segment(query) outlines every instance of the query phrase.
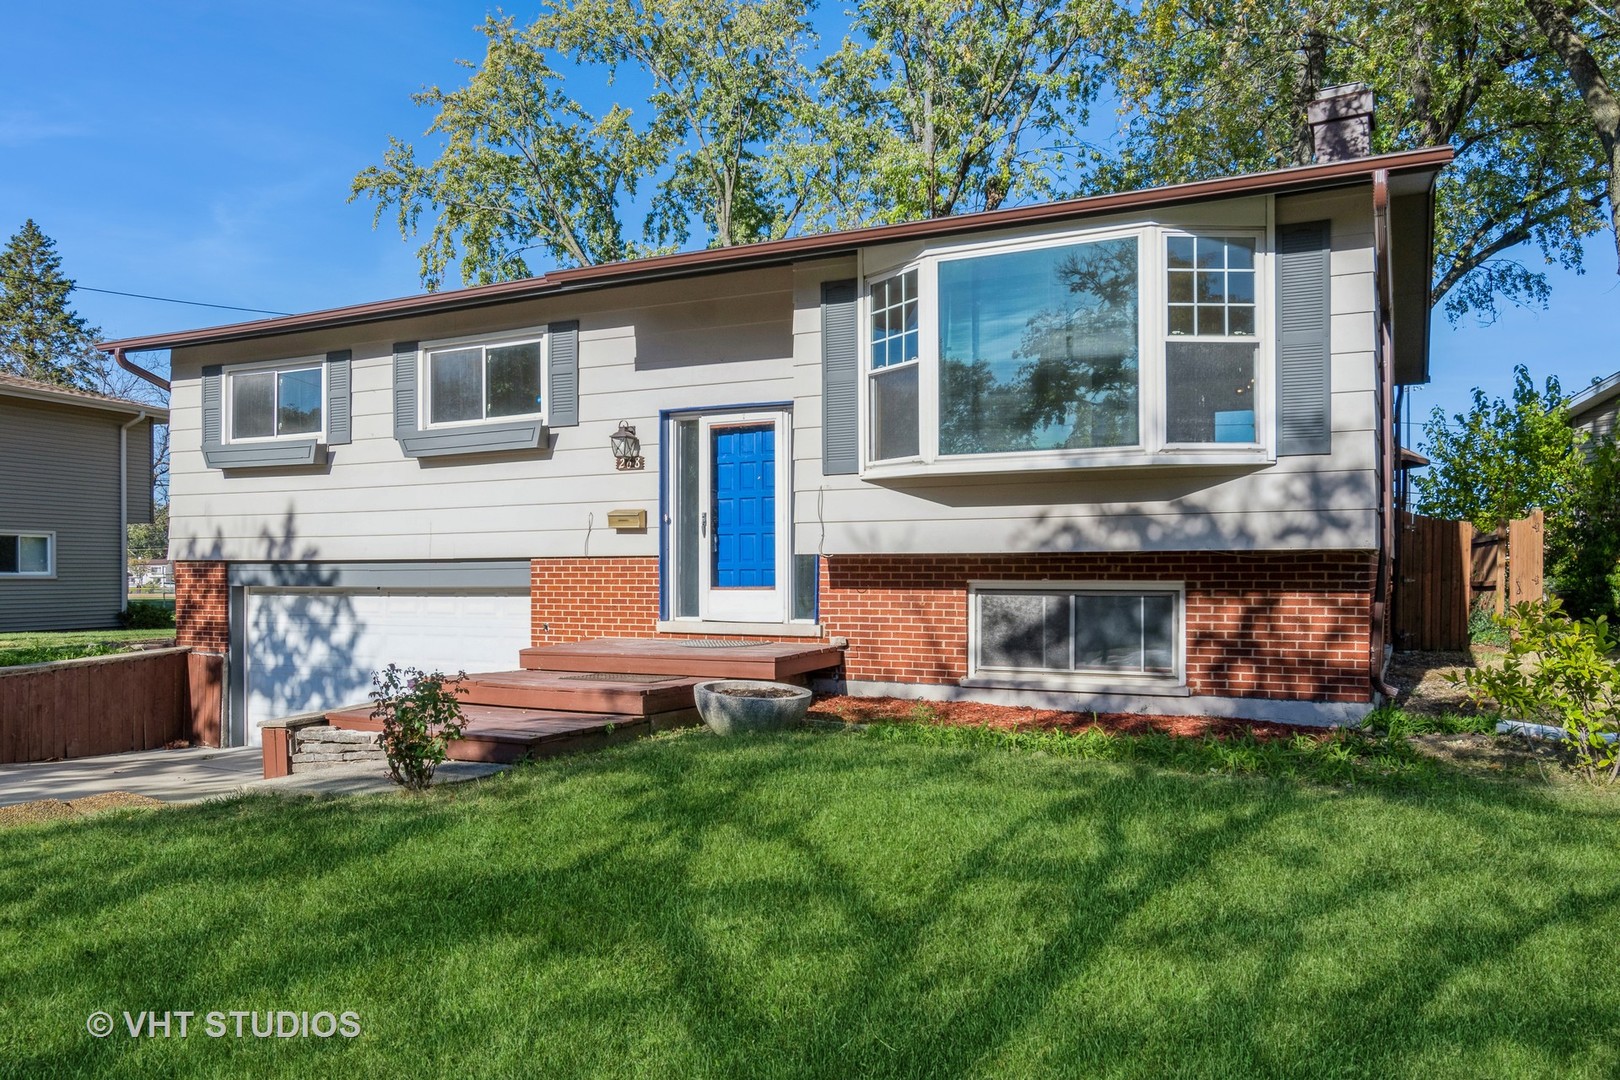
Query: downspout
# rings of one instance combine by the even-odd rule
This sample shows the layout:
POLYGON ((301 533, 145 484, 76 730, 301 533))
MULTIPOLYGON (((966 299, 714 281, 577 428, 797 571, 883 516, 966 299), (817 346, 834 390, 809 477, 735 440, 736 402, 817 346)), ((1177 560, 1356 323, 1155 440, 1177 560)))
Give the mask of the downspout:
POLYGON ((137 415, 119 428, 119 459, 120 499, 119 529, 121 596, 121 611, 127 611, 129 602, 128 589, 129 582, 128 563, 128 467, 127 434, 132 427, 150 418, 150 414, 142 409, 137 415))
POLYGON ((1389 209, 1388 170, 1379 168, 1373 175, 1375 310, 1375 364, 1378 382, 1378 454, 1374 477, 1378 487, 1379 545, 1371 616, 1369 662, 1369 678, 1373 691, 1392 701, 1398 692, 1384 680, 1385 625, 1392 591, 1395 532, 1393 505, 1394 434, 1392 353, 1393 345, 1390 323, 1392 270, 1389 264, 1389 209))
MULTIPOLYGON (((120 440, 120 513, 119 517, 120 571, 122 601, 121 610, 128 610, 128 482, 127 433, 134 425, 151 418, 143 409, 136 417, 120 428, 119 436, 120 440)), ((171 392, 171 383, 150 371, 125 359, 123 348, 114 348, 112 352, 112 359, 122 369, 142 379, 166 393, 171 392)))

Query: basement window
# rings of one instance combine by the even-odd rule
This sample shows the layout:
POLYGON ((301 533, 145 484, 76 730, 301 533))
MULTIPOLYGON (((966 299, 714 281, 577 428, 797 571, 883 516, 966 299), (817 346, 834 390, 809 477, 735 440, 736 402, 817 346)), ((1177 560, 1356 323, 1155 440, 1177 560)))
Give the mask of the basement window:
POLYGON ((985 583, 974 586, 970 598, 970 679, 1072 684, 1078 689, 1124 689, 1179 686, 1185 683, 1184 588, 1180 584, 1095 582, 1058 585, 1043 583, 985 583))

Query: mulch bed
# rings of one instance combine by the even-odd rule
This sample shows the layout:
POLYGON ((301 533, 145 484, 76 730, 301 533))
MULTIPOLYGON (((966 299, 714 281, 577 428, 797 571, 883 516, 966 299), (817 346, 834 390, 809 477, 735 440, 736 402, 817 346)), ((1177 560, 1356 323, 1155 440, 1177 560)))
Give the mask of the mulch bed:
POLYGON ((164 805, 161 801, 147 796, 125 792, 110 792, 68 801, 48 799, 0 807, 0 827, 28 824, 84 816, 108 810, 154 808, 164 805))
POLYGON ((1076 733, 1095 727, 1112 734, 1144 734, 1151 731, 1182 737, 1212 736, 1223 739, 1249 734, 1260 740, 1291 739, 1301 734, 1317 740, 1329 736, 1330 729, 1224 718, 1111 713, 1103 714, 1070 712, 967 702, 922 702, 898 699, 833 696, 817 700, 809 712, 813 718, 849 723, 861 723, 927 720, 945 725, 1027 730, 1059 730, 1076 733))

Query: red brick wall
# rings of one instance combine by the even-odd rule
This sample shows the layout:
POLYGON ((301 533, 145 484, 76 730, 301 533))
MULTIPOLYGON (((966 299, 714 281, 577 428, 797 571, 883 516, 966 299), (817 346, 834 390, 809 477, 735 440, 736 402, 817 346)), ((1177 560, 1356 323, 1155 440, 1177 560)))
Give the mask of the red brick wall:
MULTIPOLYGON (((1356 552, 1254 553, 1029 554, 982 556, 841 555, 822 560, 819 617, 827 635, 849 638, 844 674, 849 680, 952 684, 967 674, 967 590, 969 581, 1178 581, 1186 584, 1187 678, 1193 694, 1343 702, 1369 701, 1370 620, 1374 557, 1356 552)), ((591 637, 650 635, 657 620, 657 560, 648 557, 539 559, 530 568, 534 644, 573 641, 591 637)))
POLYGON ((211 653, 225 654, 229 646, 229 625, 227 564, 223 562, 175 562, 174 567, 176 605, 175 610, 176 644, 211 653))
POLYGON ((969 581, 1181 581, 1186 586, 1187 678, 1193 694, 1303 700, 1359 702, 1369 700, 1370 613, 1374 565, 1372 555, 1350 552, 1315 553, 1159 553, 972 556, 841 556, 826 561, 821 598, 822 621, 829 634, 849 638, 844 675, 851 680, 951 683, 967 675, 967 589, 969 581))

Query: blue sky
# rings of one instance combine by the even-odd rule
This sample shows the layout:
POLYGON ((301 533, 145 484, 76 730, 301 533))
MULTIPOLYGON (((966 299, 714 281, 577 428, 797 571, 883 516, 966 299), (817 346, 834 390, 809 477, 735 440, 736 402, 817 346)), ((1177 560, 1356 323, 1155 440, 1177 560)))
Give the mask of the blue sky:
MULTIPOLYGON (((466 76, 453 60, 480 56, 482 3, 289 0, 263 5, 148 0, 140 4, 83 1, 71 4, 11 4, 0 35, 0 234, 8 235, 30 216, 57 242, 67 274, 84 286, 292 313, 419 292, 414 250, 387 219, 373 232, 370 204, 344 202, 354 174, 379 160, 389 134, 416 140, 432 118, 409 99, 424 84, 456 85, 466 76)), ((1437 404, 1449 412, 1467 408, 1470 387, 1505 396, 1514 363, 1525 363, 1538 380, 1553 373, 1571 390, 1620 370, 1615 319, 1620 303, 1613 245, 1606 235, 1590 243, 1586 276, 1554 270, 1551 309, 1509 311, 1492 327, 1434 321, 1434 382, 1412 395, 1414 420, 1437 404)), ((254 315, 77 292, 76 309, 114 338, 226 322, 254 315)), ((532 17, 532 7, 510 8, 521 20, 532 17)), ((834 3, 820 22, 836 23, 834 3)))

